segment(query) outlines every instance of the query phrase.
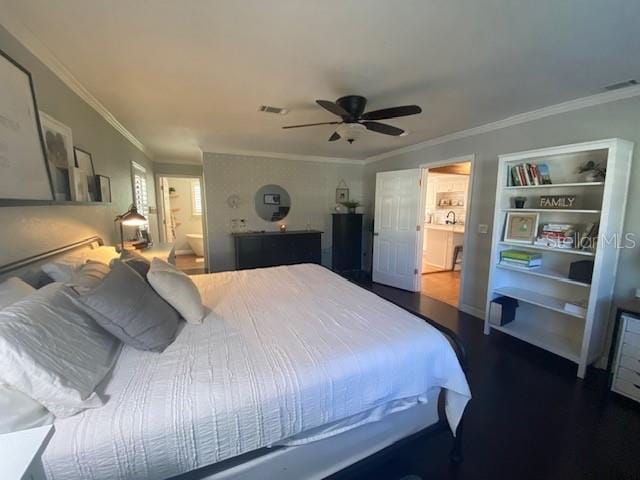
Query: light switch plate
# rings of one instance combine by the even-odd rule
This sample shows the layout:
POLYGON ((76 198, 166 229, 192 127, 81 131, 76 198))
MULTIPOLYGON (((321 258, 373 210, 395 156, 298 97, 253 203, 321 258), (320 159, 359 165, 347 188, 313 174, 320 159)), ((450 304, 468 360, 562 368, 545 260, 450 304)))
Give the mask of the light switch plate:
POLYGON ((483 234, 487 234, 488 232, 488 225, 486 224, 479 224, 478 227, 478 233, 483 234))

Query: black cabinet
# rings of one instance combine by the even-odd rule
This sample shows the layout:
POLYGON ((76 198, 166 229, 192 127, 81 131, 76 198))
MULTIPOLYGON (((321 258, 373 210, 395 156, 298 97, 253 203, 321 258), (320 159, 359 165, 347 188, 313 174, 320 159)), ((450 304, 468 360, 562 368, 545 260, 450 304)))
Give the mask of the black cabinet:
POLYGON ((333 225, 332 242, 332 269, 339 272, 346 271, 360 270, 362 259, 362 230, 363 214, 333 214, 332 227, 333 225))
POLYGON ((236 269, 245 269, 304 263, 321 263, 321 231, 309 231, 263 232, 250 232, 233 234, 235 250, 236 269))

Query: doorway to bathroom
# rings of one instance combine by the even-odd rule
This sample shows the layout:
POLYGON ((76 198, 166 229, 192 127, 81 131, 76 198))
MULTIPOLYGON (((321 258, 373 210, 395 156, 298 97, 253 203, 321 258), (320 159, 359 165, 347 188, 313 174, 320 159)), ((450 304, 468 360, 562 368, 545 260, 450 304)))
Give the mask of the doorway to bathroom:
POLYGON ((422 167, 422 191, 424 206, 422 253, 421 260, 421 293, 456 307, 459 306, 461 295, 461 283, 466 225, 469 211, 472 160, 460 161, 460 159, 422 167))
POLYGON ((195 274, 206 273, 206 231, 204 221, 203 188, 201 176, 166 176, 158 176, 160 208, 159 213, 161 241, 174 244, 176 259, 176 267, 188 274, 195 274))

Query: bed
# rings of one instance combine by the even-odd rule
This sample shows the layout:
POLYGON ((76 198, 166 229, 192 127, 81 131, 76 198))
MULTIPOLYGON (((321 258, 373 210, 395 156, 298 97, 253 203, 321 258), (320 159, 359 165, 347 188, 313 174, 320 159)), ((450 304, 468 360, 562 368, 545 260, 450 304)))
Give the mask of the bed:
POLYGON ((322 478, 420 431, 440 429, 446 424, 457 434, 454 454, 459 457, 461 419, 470 394, 462 366, 451 343, 455 341, 421 319, 319 266, 307 264, 193 276, 210 312, 202 325, 183 324, 177 339, 161 354, 143 352, 124 346, 113 369, 97 390, 108 400, 106 405, 55 422, 55 433, 42 458, 49 479, 133 479, 322 478), (445 419, 438 414, 438 399, 444 404, 445 419))

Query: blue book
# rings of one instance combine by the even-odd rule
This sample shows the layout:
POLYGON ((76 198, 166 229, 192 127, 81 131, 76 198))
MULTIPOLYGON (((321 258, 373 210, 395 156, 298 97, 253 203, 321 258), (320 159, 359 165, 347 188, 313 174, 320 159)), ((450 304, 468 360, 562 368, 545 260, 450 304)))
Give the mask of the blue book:
POLYGON ((550 173, 548 165, 544 163, 542 163, 537 165, 538 171, 539 171, 542 184, 552 184, 551 178, 550 177, 550 173))

